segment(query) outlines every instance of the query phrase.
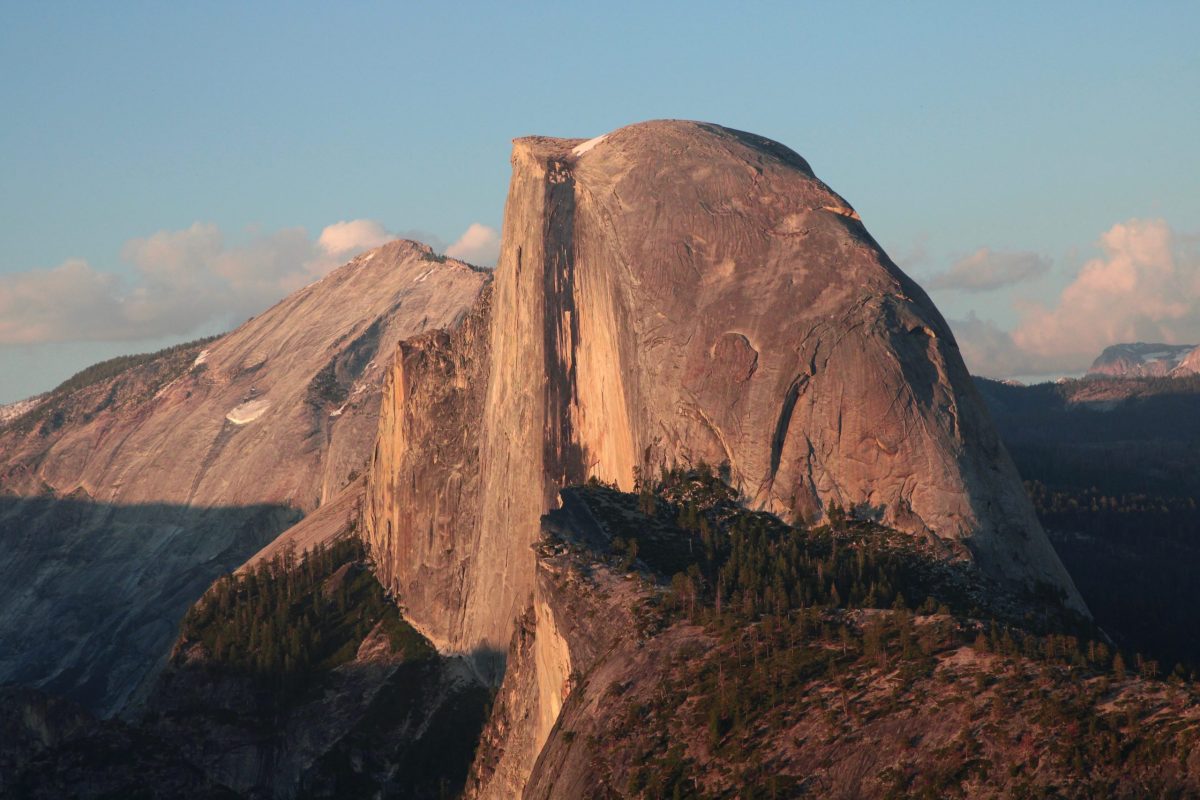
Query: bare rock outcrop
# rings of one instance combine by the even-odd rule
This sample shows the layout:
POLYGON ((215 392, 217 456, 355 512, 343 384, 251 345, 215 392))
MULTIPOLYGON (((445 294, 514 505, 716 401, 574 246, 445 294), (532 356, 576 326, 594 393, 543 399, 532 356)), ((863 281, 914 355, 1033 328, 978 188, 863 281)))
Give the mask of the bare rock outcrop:
POLYGON ((1169 374, 1173 377, 1181 377, 1191 375, 1200 375, 1200 345, 1186 352, 1169 374))
POLYGON ((1196 345, 1173 345, 1161 343, 1136 342, 1118 344, 1107 347, 1088 369, 1087 377, 1118 377, 1122 378, 1161 377, 1171 374, 1180 366, 1185 357, 1195 349, 1196 345))
MULTIPOLYGON (((397 241, 365 254, 297 292, 229 334, 193 352, 182 350, 64 393, 52 393, 0 427, 0 521, 0 679, 65 694, 104 714, 119 710, 165 656, 184 612, 218 575, 236 567, 299 518, 331 500, 366 469, 378 428, 379 399, 389 357, 400 340, 459 322, 490 278, 467 264, 442 258, 416 242, 397 241)), ((354 499, 343 498, 340 507, 357 507, 354 499)))
POLYGON ((473 532, 478 528, 483 489, 479 464, 480 430, 488 382, 488 354, 492 288, 485 287, 468 316, 454 329, 435 331, 400 343, 383 389, 378 439, 368 479, 362 535, 374 554, 376 575, 384 586, 395 592, 411 623, 442 650, 465 650, 461 633, 467 583, 475 564, 492 563, 499 572, 505 567, 480 550, 473 532))
POLYGON ((328 547, 340 539, 354 535, 361 517, 366 481, 365 476, 359 476, 346 486, 336 495, 307 516, 287 529, 238 567, 237 572, 242 573, 257 568, 260 563, 268 563, 279 557, 299 557, 320 547, 328 547))
POLYGON ((768 139, 703 123, 660 121, 629 126, 589 141, 532 137, 515 141, 499 265, 488 302, 477 307, 472 325, 401 348, 389 379, 367 503, 366 534, 386 580, 419 628, 443 649, 503 651, 534 592, 532 555, 540 515, 556 504, 558 488, 594 476, 630 488, 637 469, 703 461, 724 466, 730 481, 755 506, 788 517, 819 520, 830 501, 943 545, 948 555, 971 556, 992 575, 1020 583, 1049 583, 1078 609, 1084 605, 1047 541, 971 381, 949 328, 925 293, 875 244, 850 205, 816 178, 800 155, 768 139))

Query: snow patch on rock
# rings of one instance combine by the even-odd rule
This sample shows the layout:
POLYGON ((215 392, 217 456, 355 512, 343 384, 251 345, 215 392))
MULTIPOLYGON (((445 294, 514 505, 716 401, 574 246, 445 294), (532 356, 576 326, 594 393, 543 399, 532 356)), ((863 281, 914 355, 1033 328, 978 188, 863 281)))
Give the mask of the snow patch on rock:
POLYGON ((262 417, 270 409, 271 401, 260 398, 240 404, 226 414, 226 420, 236 425, 245 425, 262 417))
POLYGON ((588 140, 576 146, 572 149, 572 153, 576 156, 580 156, 588 152, 605 139, 607 135, 602 135, 588 140))
POLYGON ((18 401, 10 404, 0 405, 0 424, 20 416, 24 414, 39 404, 45 395, 38 395, 33 397, 18 401))

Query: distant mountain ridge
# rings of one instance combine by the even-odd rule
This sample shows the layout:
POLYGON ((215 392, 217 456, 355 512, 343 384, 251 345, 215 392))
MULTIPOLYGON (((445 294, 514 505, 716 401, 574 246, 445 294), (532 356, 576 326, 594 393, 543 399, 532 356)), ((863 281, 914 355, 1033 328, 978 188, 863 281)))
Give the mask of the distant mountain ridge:
POLYGON ((1162 343, 1135 342, 1115 344, 1106 348, 1087 371, 1087 376, 1126 377, 1159 377, 1171 375, 1200 373, 1200 348, 1196 345, 1173 345, 1162 343))

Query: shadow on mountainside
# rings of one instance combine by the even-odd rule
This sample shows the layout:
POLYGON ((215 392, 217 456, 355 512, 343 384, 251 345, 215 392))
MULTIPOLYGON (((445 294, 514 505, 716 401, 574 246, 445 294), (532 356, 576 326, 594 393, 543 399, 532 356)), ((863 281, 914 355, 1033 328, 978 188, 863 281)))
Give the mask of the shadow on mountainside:
POLYGON ((1025 479, 1056 486, 1096 487, 1105 493, 1146 492, 1193 496, 1200 495, 1200 395, 1200 377, 1171 379, 1095 379, 1029 386, 1008 385, 985 379, 974 380, 1005 444, 1025 479))
POLYGON ((0 657, 0 684, 18 684, 65 696, 105 717, 120 712, 162 667, 185 612, 219 576, 237 567, 303 516, 297 509, 279 505, 198 508, 171 504, 111 505, 81 498, 0 497, 0 657))
POLYGON ((1099 625, 1125 647, 1157 659, 1168 672, 1178 663, 1187 674, 1200 669, 1200 643, 1193 633, 1200 628, 1200 585, 1194 578, 1200 566, 1200 378, 1098 378, 1022 387, 976 378, 1001 437, 1028 486, 1036 513, 1099 625))
POLYGON ((185 615, 165 669, 158 674, 143 701, 116 719, 99 720, 70 701, 25 688, 0 688, 0 796, 43 797, 389 797, 428 800, 457 795, 463 787, 492 699, 492 689, 477 678, 470 658, 495 658, 495 653, 445 657, 405 621, 372 572, 364 545, 357 537, 345 535, 301 552, 286 550, 217 581, 185 615))

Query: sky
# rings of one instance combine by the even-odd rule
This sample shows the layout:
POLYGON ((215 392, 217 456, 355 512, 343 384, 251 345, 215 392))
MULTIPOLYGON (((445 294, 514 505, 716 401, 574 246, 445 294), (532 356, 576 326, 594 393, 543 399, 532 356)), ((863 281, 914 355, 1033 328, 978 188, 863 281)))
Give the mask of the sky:
POLYGON ((118 354, 146 351, 233 327, 356 254, 393 236, 407 236, 480 264, 494 262, 509 173, 510 140, 528 134, 592 137, 622 125, 658 117, 706 120, 768 136, 796 149, 852 205, 889 255, 926 287, 951 325, 971 371, 994 377, 1077 374, 1109 343, 1137 340, 1200 344, 1200 3, 621 3, 599 3, 5 3, 0 6, 0 404, 45 391, 89 363, 118 354))

